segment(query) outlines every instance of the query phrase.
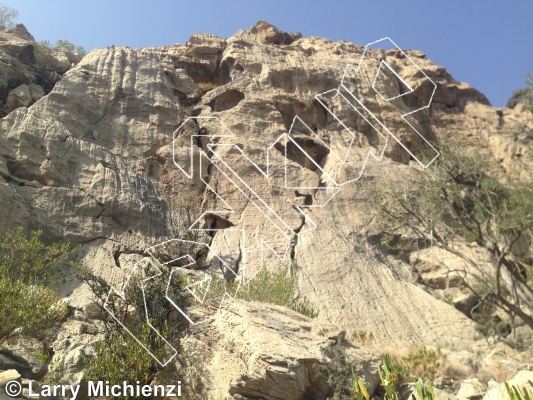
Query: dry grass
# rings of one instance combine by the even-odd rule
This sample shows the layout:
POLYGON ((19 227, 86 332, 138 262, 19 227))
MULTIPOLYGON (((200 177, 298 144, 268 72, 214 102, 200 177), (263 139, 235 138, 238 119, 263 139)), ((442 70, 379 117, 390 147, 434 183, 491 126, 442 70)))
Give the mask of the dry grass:
POLYGON ((455 381, 460 381, 474 376, 475 372, 472 366, 464 364, 454 360, 446 360, 441 369, 440 372, 442 376, 455 381))
POLYGON ((352 333, 351 338, 353 343, 366 347, 373 347, 373 342, 374 336, 372 332, 368 332, 363 330, 359 331, 356 331, 352 333))
POLYGON ((477 377, 481 383, 486 383, 492 379, 499 383, 505 382, 513 378, 515 374, 507 369, 503 367, 490 366, 486 366, 480 368, 477 373, 477 377))
POLYGON ((198 85, 202 90, 206 92, 211 90, 218 86, 211 82, 199 82, 198 85))
POLYGON ((379 349, 380 354, 388 354, 393 358, 400 358, 407 357, 409 354, 409 350, 408 348, 404 348, 388 346, 384 346, 379 349))

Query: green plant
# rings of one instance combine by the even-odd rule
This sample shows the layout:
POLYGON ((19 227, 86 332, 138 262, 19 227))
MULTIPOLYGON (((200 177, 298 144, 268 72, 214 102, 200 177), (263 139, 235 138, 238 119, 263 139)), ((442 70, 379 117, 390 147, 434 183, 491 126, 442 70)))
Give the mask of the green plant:
POLYGON ((87 52, 84 48, 83 46, 73 44, 73 43, 66 39, 61 39, 56 42, 55 47, 57 49, 70 52, 75 53, 82 58, 87 54, 87 52))
POLYGON ((398 380, 398 374, 394 373, 393 363, 391 362, 391 358, 389 354, 383 354, 383 364, 380 366, 378 371, 380 376, 381 384, 385 391, 384 400, 398 400, 398 392, 397 388, 398 380))
POLYGON ((14 21, 18 18, 19 12, 16 10, 10 7, 0 4, 0 27, 5 28, 10 28, 14 27, 14 21))
POLYGON ((306 297, 304 296, 303 298, 290 306, 290 308, 297 312, 310 318, 315 318, 318 316, 318 312, 314 307, 310 300, 306 297))
MULTIPOLYGON (((525 387, 520 390, 520 388, 515 385, 510 386, 506 381, 505 386, 510 400, 533 400, 533 391, 529 391, 525 387)), ((532 381, 528 381, 529 385, 533 388, 533 383, 532 381)))
POLYGON ((27 238, 21 227, 16 227, 0 236, 0 299, 0 321, 0 343, 15 334, 31 333, 38 335, 66 316, 68 309, 67 304, 61 301, 57 291, 59 285, 63 280, 58 272, 58 267, 69 262, 69 258, 77 248, 67 243, 58 243, 44 244, 41 240, 42 231, 32 231, 27 238))
POLYGON ((48 364, 51 362, 52 358, 52 353, 49 351, 43 350, 39 350, 41 351, 37 351, 34 355, 37 360, 44 364, 48 364))
POLYGON ((441 365, 442 361, 446 358, 439 348, 435 350, 424 347, 419 347, 410 351, 407 357, 403 357, 402 362, 407 367, 410 372, 411 377, 421 377, 430 381, 434 379, 441 365))
MULTIPOLYGON (((315 318, 318 313, 309 300, 305 297, 297 301, 293 300, 296 293, 296 277, 292 275, 288 276, 287 272, 283 269, 270 271, 266 268, 262 268, 252 280, 245 285, 241 285, 236 297, 248 300, 252 300, 284 306, 311 318, 315 318)), ((235 291, 237 283, 233 282, 231 283, 219 278, 213 278, 210 290, 208 294, 209 298, 213 298, 221 296, 226 292, 231 294, 235 291)))
POLYGON ((530 312, 533 308, 533 284, 523 267, 526 262, 515 257, 513 249, 517 242, 530 235, 533 230, 533 185, 510 179, 504 184, 498 178, 498 173, 485 156, 466 154, 459 144, 448 143, 441 146, 441 156, 417 180, 413 180, 403 187, 389 188, 379 195, 378 219, 385 236, 407 236, 421 243, 437 247, 462 259, 467 267, 449 271, 456 274, 479 301, 497 307, 511 318, 517 317, 533 330, 533 319, 530 312), (466 254, 461 246, 456 245, 464 240, 474 243, 489 254, 492 270, 488 271, 484 264, 466 254))
POLYGON ((448 304, 452 305, 454 304, 454 300, 452 295, 447 293, 448 294, 444 294, 444 296, 442 298, 443 301, 448 304))
POLYGON ((408 380, 411 375, 411 369, 407 366, 402 358, 393 357, 389 355, 390 359, 390 370, 394 377, 395 382, 399 385, 403 384, 408 380))
MULTIPOLYGON (((139 381, 142 384, 149 384, 157 372, 157 367, 155 361, 147 351, 143 348, 125 331, 116 331, 107 336, 106 340, 97 343, 94 349, 94 354, 85 354, 86 363, 84 373, 85 379, 89 381, 108 381, 112 384, 120 384, 125 381, 128 382, 135 382, 139 381)), ((151 332, 148 326, 144 326, 140 332, 136 332, 139 340, 144 341, 149 340, 151 332)), ((159 352, 158 356, 165 356, 159 352)), ((163 348, 159 346, 159 351, 163 348)))
POLYGON ((64 374, 64 372, 60 366, 60 364, 57 360, 52 358, 49 363, 48 366, 48 370, 44 378, 43 379, 43 383, 45 383, 51 385, 59 384, 61 379, 64 374))
POLYGON ((512 97, 508 100, 507 105, 508 108, 513 108, 519 103, 523 104, 525 108, 533 111, 533 76, 530 74, 526 74, 526 87, 522 89, 515 90, 512 95, 512 97))
POLYGON ((82 46, 76 46, 67 40, 58 40, 54 46, 48 40, 43 40, 38 43, 35 53, 37 64, 36 73, 37 71, 39 79, 38 83, 44 88, 46 93, 50 92, 53 88, 56 82, 60 80, 61 76, 57 73, 59 66, 59 62, 54 53, 59 50, 64 51, 75 52, 81 57, 85 56, 87 53, 82 46))
POLYGON ((107 380, 116 384, 126 381, 141 381, 145 383, 151 382, 157 372, 157 360, 162 361, 174 351, 179 345, 179 340, 186 331, 188 323, 175 307, 185 308, 190 304, 190 295, 183 290, 184 277, 180 274, 168 276, 172 267, 157 265, 157 272, 152 264, 148 263, 144 265, 139 264, 137 273, 129 278, 124 293, 124 300, 119 296, 111 296, 107 283, 101 278, 85 267, 79 266, 77 273, 77 278, 89 286, 96 302, 104 316, 104 339, 95 345, 94 353, 85 355, 86 374, 92 380, 107 380), (155 277, 147 281, 146 277, 155 277), (107 311, 111 311, 113 318, 107 311), (172 304, 168 299, 172 299, 172 304))
POLYGON ((477 313, 473 313, 472 316, 473 320, 476 322, 475 329, 488 341, 489 338, 491 338, 495 341, 499 341, 508 336, 511 332, 509 324, 505 322, 498 318, 492 317, 485 317, 481 314, 477 313))
POLYGON ((422 380, 423 379, 418 378, 415 384, 415 389, 418 395, 418 399, 417 398, 414 394, 411 397, 412 400, 434 400, 436 399, 431 383, 428 383, 428 386, 425 386, 422 380))
MULTIPOLYGON (((398 379, 400 375, 398 369, 398 365, 389 354, 385 354, 381 357, 383 362, 378 370, 380 377, 381 385, 384 390, 383 400, 399 400, 399 393, 398 388, 401 383, 398 379)), ((357 378, 352 366, 352 376, 350 380, 350 385, 353 398, 357 400, 370 400, 371 398, 362 380, 357 378)), ((410 398, 410 400, 436 400, 431 382, 426 386, 421 378, 417 378, 415 385, 415 389, 418 397, 413 393, 410 398)))
POLYGON ((352 389, 352 393, 353 397, 357 400, 370 400, 370 397, 366 388, 362 380, 357 378, 354 371, 353 367, 351 367, 352 377, 350 380, 350 385, 352 389))
POLYGON ((347 362, 343 352, 343 348, 341 343, 338 343, 332 347, 332 352, 330 355, 331 362, 327 364, 317 364, 315 367, 319 376, 323 378, 330 388, 330 392, 328 394, 328 398, 332 400, 344 400, 354 395, 354 391, 358 390, 362 391, 366 391, 366 389, 362 383, 363 389, 359 388, 359 381, 355 377, 353 369, 347 362), (350 376, 350 368, 352 372, 350 376))

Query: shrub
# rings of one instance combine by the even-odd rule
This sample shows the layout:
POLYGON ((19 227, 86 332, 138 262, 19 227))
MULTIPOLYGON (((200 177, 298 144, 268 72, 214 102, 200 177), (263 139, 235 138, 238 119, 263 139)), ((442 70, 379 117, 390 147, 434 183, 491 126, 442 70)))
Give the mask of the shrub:
MULTIPOLYGON (((142 384, 149 384, 157 372, 157 370, 154 360, 148 352, 143 348, 125 331, 116 331, 107 336, 106 340, 98 342, 95 347, 93 355, 85 354, 86 364, 84 372, 84 379, 87 381, 108 381, 112 384, 120 384, 125 381, 128 382, 135 382, 139 381, 142 384)), ((141 340, 147 340, 150 335, 150 331, 146 325, 143 330, 136 335, 141 340)))
POLYGON ((14 334, 27 333, 38 334, 50 327, 57 321, 64 318, 68 310, 67 305, 61 302, 56 290, 62 281, 57 267, 68 262, 69 258, 76 248, 67 243, 54 243, 47 245, 40 241, 42 231, 32 231, 27 238, 20 226, 0 235, 0 296, 1 300, 0 305, 0 344, 14 334))
POLYGON ((87 53, 87 52, 84 48, 84 47, 80 45, 76 45, 66 39, 59 39, 56 43, 54 47, 59 50, 67 51, 71 53, 75 53, 78 54, 82 59, 87 53))
POLYGON ((526 79, 526 87, 522 89, 515 90, 512 95, 512 97, 508 100, 507 105, 508 108, 513 108, 519 103, 523 104, 526 109, 533 111, 533 78, 531 74, 527 74, 526 79))
POLYGON ((353 395, 355 395, 355 385, 358 385, 358 381, 353 373, 353 369, 346 360, 340 342, 332 348, 332 353, 330 356, 331 362, 327 364, 316 364, 315 368, 319 376, 320 376, 326 381, 329 386, 330 390, 327 397, 332 400, 342 400, 350 398, 353 395), (352 375, 350 378, 350 369, 352 371, 352 375))
POLYGON ((169 270, 165 267, 158 265, 158 269, 164 273, 161 277, 142 282, 146 277, 155 275, 151 269, 139 271, 139 275, 130 277, 124 294, 125 300, 115 296, 107 297, 110 293, 108 284, 86 267, 80 266, 76 277, 89 286, 104 318, 105 331, 103 340, 97 343, 92 354, 85 353, 86 380, 107 380, 113 384, 120 384, 124 381, 150 383, 158 370, 157 360, 164 363, 172 350, 168 345, 169 342, 175 350, 179 345, 179 340, 187 328, 187 321, 176 310, 174 305, 167 300, 166 294, 180 307, 186 307, 190 296, 182 290, 183 282, 180 278, 169 280, 168 275, 169 270), (103 308, 107 299, 107 308, 111 310, 120 323, 103 308), (135 339, 123 327, 125 326, 135 339))
MULTIPOLYGON (((516 257, 513 250, 516 243, 530 236, 533 231, 533 187, 518 180, 508 179, 503 184, 499 179, 499 175, 490 159, 478 153, 472 154, 465 152, 460 143, 453 143, 451 138, 449 144, 441 143, 441 155, 430 168, 422 172, 419 178, 400 188, 388 188, 379 196, 377 220, 386 236, 402 235, 422 243, 426 243, 444 250, 462 259, 467 266, 455 270, 456 275, 480 303, 496 307, 512 319, 517 318, 533 329, 533 319, 530 314, 533 309, 533 288, 531 279, 521 266, 528 264, 527 260, 516 257), (471 258, 458 244, 458 238, 463 238, 468 242, 473 243, 490 254, 490 272, 479 260, 471 258)), ((451 272, 452 268, 443 263, 451 272)))
POLYGON ((418 347, 411 350, 407 357, 403 357, 399 364, 403 364, 408 370, 411 378, 415 378, 420 377, 430 381, 434 379, 441 365, 442 361, 446 358, 439 348, 435 350, 424 347, 418 347))

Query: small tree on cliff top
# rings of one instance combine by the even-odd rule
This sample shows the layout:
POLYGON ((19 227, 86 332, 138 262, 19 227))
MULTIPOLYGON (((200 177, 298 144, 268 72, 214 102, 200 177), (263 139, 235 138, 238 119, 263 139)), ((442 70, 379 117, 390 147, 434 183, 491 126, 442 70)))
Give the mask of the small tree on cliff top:
POLYGON ((2 4, 0 4, 0 27, 10 29, 8 28, 13 28, 15 24, 15 20, 17 20, 19 14, 18 11, 12 8, 2 4))

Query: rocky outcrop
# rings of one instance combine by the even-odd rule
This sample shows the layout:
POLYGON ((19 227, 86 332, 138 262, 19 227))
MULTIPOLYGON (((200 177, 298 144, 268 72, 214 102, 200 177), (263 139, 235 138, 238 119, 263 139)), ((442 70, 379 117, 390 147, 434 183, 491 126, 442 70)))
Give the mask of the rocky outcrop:
POLYGON ((321 323, 281 307, 255 302, 236 301, 223 311, 213 324, 195 329, 181 342, 182 352, 180 356, 181 369, 177 369, 177 376, 184 378, 188 399, 220 399, 228 397, 240 399, 250 398, 277 399, 323 399, 332 394, 324 376, 319 373, 318 365, 334 363, 334 357, 343 357, 347 364, 353 366, 355 372, 370 390, 374 390, 379 382, 378 367, 380 363, 380 357, 366 349, 349 344, 344 338, 345 333, 330 325, 321 323))
POLYGON ((280 31, 278 28, 264 21, 260 21, 249 29, 238 31, 232 38, 232 40, 241 40, 266 44, 281 45, 291 45, 294 41, 302 38, 301 33, 289 33, 280 31))
POLYGON ((5 116, 14 110, 21 107, 28 107, 42 97, 45 93, 50 91, 53 86, 61 77, 67 71, 80 60, 78 56, 62 50, 54 50, 38 44, 33 37, 22 24, 18 24, 16 28, 8 30, 0 27, 0 116, 5 116))

